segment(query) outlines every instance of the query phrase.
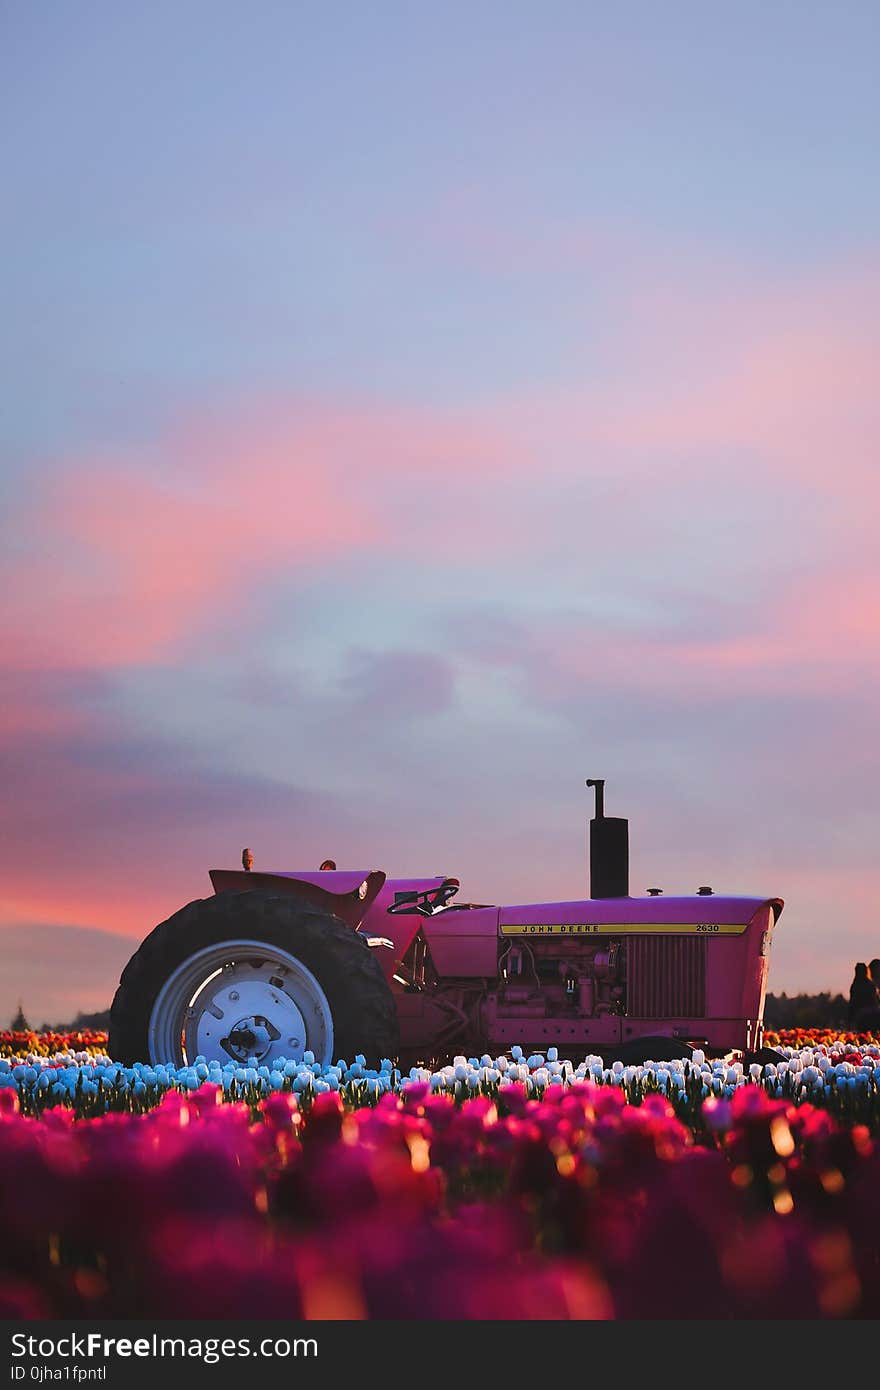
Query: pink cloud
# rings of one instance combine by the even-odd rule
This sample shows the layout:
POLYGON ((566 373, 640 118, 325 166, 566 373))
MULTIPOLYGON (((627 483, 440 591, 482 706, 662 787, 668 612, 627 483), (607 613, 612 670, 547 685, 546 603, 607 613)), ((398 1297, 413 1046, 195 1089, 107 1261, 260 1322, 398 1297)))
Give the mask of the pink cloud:
MULTIPOLYGON (((699 484, 705 505, 714 488, 735 488, 760 500, 768 483, 780 489, 779 546, 792 544, 783 493, 824 498, 815 533, 831 547, 815 557, 815 568, 873 569, 873 523, 880 492, 872 451, 880 400, 874 343, 880 283, 873 269, 801 283, 749 283, 741 272, 709 282, 704 272, 659 280, 645 264, 627 294, 616 341, 621 371, 597 381, 587 366, 577 387, 542 386, 515 399, 497 399, 466 411, 423 411, 357 403, 267 401, 249 411, 196 413, 139 456, 94 454, 44 477, 14 526, 23 543, 8 548, 4 569, 17 598, 1 634, 17 666, 105 667, 169 659, 209 625, 234 626, 268 583, 364 556, 403 557, 422 565, 461 561, 480 566, 517 544, 534 558, 553 557, 574 516, 553 488, 595 482, 590 543, 608 553, 616 535, 626 540, 644 577, 663 541, 656 508, 687 515, 688 489, 699 484), (425 547, 426 526, 437 551, 425 547)), ((760 611, 753 631, 734 642, 680 653, 683 662, 744 670, 804 646, 803 622, 795 606, 784 613, 786 576, 781 576, 780 624, 769 632, 760 611)), ((844 608, 853 633, 872 617, 855 618, 855 590, 844 608)), ((753 563, 754 538, 742 533, 743 565, 753 563)), ((837 603, 831 589, 816 605, 837 603)), ((772 556, 757 560, 772 571, 772 556)))
MULTIPOLYGON (((491 421, 404 411, 306 406, 295 409, 276 404, 270 411, 232 421, 194 420, 157 444, 153 461, 88 457, 61 473, 46 476, 15 520, 16 531, 27 536, 27 546, 7 551, 5 574, 17 597, 0 634, 17 667, 111 667, 163 659, 179 650, 181 642, 221 615, 231 629, 262 583, 393 545, 396 551, 423 549, 411 523, 413 506, 425 525, 438 517, 444 480, 499 477, 526 466, 520 448, 491 421)), ((446 545, 455 544, 455 532, 447 530, 446 545)))
POLYGON ((732 458, 742 484, 760 486, 768 476, 783 480, 798 490, 814 488, 823 494, 878 497, 872 445, 880 420, 880 370, 875 349, 875 326, 880 309, 880 274, 872 268, 811 279, 765 282, 731 274, 731 283, 684 278, 666 287, 644 283, 637 299, 626 376, 589 399, 589 410, 582 413, 585 437, 617 454, 625 473, 686 477, 722 475, 732 458))
MULTIPOLYGON (((871 445, 880 417, 874 325, 880 312, 880 275, 871 267, 862 272, 789 283, 746 279, 741 272, 708 280, 686 275, 662 284, 645 269, 633 285, 619 291, 619 319, 606 330, 607 342, 596 373, 595 328, 585 320, 584 339, 591 352, 575 385, 544 382, 509 405, 511 421, 530 438, 553 433, 581 452, 585 469, 650 482, 695 476, 710 477, 724 469, 720 450, 757 483, 767 468, 797 485, 835 491, 843 480, 860 487, 873 481, 871 445)), ((576 376, 567 362, 566 380, 576 376)))
POLYGON ((376 517, 334 488, 328 476, 292 465, 285 473, 274 459, 259 452, 225 460, 210 480, 200 478, 184 455, 177 477, 151 477, 89 464, 47 484, 33 507, 29 529, 38 539, 31 553, 15 566, 19 598, 5 637, 23 664, 96 667, 119 665, 162 657, 214 607, 227 606, 231 619, 252 587, 279 567, 292 570, 377 539, 376 517))
POLYGON ((830 694, 880 675, 880 575, 855 580, 844 577, 808 576, 788 582, 779 594, 769 597, 748 634, 695 637, 668 631, 656 633, 560 620, 535 636, 534 681, 559 691, 586 688, 618 690, 651 688, 659 693, 706 697, 738 691, 769 695, 786 691, 830 694))

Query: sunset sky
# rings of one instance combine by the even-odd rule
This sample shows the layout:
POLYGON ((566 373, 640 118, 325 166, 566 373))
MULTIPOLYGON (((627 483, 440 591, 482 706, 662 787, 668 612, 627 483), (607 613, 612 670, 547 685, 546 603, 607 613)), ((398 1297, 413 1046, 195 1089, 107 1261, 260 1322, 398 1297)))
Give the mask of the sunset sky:
POLYGON ((0 7, 2 400, 2 880, 0 897, 0 1027, 21 1000, 33 1024, 107 1006, 126 958, 155 923, 209 890, 208 868, 235 865, 248 844, 259 868, 314 868, 329 854, 343 867, 459 876, 468 899, 524 903, 586 894, 587 777, 606 777, 606 811, 630 817, 632 890, 753 892, 786 899, 769 975, 772 991, 847 990, 854 961, 880 955, 878 425, 880 10, 876 5, 505 3, 398 4, 42 3, 0 7))

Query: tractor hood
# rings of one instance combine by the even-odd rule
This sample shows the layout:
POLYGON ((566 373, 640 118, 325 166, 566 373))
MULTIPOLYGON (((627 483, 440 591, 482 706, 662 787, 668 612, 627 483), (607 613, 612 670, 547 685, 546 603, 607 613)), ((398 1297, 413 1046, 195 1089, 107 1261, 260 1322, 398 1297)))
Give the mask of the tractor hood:
POLYGON ((770 906, 777 922, 784 905, 782 899, 743 896, 712 895, 603 898, 548 904, 519 905, 500 908, 499 928, 501 935, 558 934, 592 933, 602 929, 617 934, 687 934, 718 931, 721 935, 741 932, 762 907, 770 906))

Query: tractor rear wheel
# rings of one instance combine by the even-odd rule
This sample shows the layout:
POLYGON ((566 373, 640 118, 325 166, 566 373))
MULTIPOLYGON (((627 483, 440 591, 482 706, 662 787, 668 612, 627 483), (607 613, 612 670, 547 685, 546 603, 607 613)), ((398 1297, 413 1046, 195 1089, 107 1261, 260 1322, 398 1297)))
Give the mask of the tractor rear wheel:
POLYGON ((124 968, 111 1010, 108 1049, 114 1061, 191 1065, 197 1056, 245 1065, 271 1065, 281 1059, 300 1060, 308 1050, 322 1066, 363 1053, 370 1064, 397 1056, 399 1026, 393 997, 377 960, 364 938, 332 914, 294 897, 247 892, 227 893, 192 902, 155 928, 124 968))

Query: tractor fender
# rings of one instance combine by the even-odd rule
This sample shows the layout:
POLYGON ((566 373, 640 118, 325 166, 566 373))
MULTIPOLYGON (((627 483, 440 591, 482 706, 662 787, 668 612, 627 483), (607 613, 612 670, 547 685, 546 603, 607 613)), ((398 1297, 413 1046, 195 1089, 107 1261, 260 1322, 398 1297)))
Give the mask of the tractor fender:
POLYGON ((277 896, 292 895, 327 910, 354 928, 359 927, 385 883, 386 875, 381 871, 366 871, 272 872, 214 869, 208 872, 215 893, 256 891, 277 896))

